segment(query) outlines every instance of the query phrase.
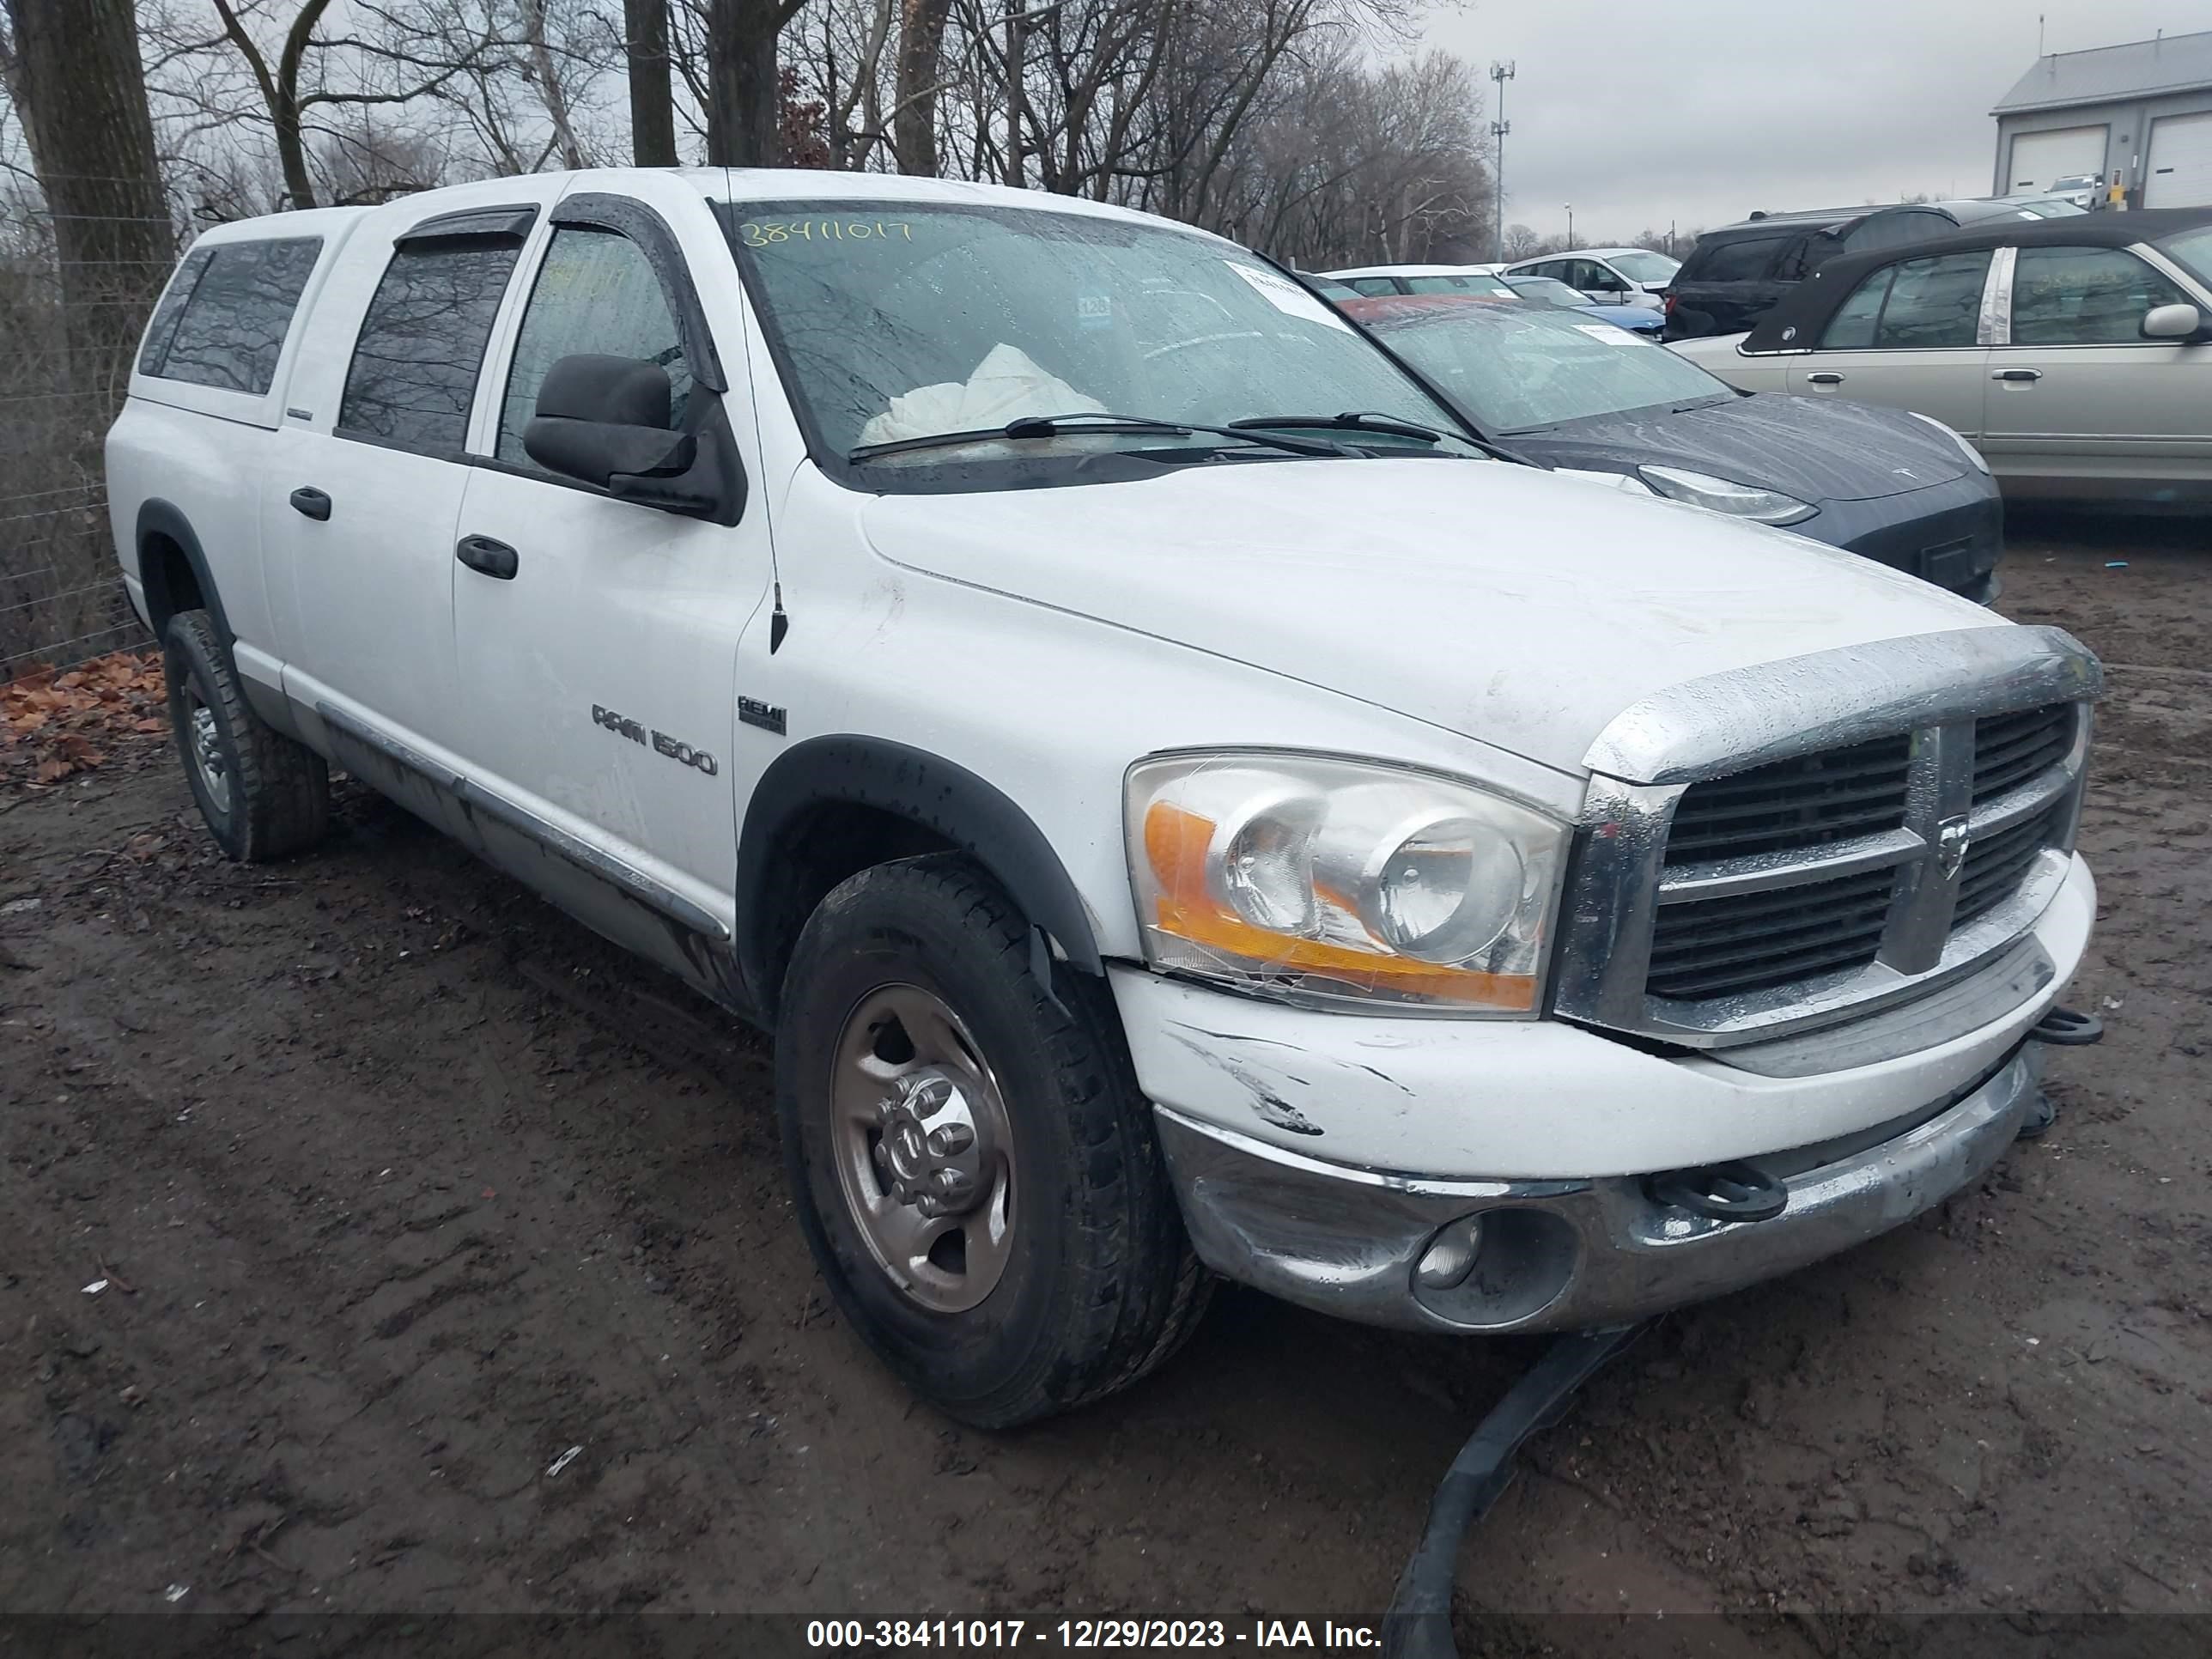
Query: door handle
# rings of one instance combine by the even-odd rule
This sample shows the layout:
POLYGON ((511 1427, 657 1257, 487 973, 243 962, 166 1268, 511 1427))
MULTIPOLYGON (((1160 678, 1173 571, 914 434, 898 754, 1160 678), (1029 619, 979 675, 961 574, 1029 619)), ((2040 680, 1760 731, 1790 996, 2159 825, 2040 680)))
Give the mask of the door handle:
POLYGON ((289 498, 290 505, 301 514, 317 521, 327 521, 331 515, 332 504, 331 495, 319 489, 303 486, 291 491, 289 498))
POLYGON ((1840 373, 1831 371, 1819 371, 1807 374, 1806 378, 1808 384, 1820 386, 1834 386, 1842 384, 1845 377, 1840 373))
POLYGON ((2004 382, 2033 382, 2042 379, 2042 370, 2030 368, 2015 368, 1993 371, 1991 376, 1994 380, 2004 382))
POLYGON ((471 535, 461 538, 456 547, 456 557, 462 564, 485 575, 501 580, 514 579, 519 567, 519 556, 515 550, 505 544, 482 535, 471 535))

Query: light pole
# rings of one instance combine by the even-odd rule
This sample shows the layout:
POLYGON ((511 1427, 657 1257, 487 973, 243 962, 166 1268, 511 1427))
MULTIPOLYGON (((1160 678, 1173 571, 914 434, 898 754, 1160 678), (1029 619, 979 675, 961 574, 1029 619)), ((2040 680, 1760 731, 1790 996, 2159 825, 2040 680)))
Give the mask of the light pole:
POLYGON ((1493 182, 1494 186, 1493 254, 1501 262, 1505 257, 1503 246, 1504 153, 1505 138, 1511 130, 1504 117, 1505 82, 1516 76, 1516 65, 1512 61, 1492 62, 1487 72, 1497 86, 1495 118, 1490 126, 1494 141, 1493 182))
POLYGON ((1571 204, 1564 204, 1566 215, 1566 238, 1571 250, 1574 246, 1572 211, 1571 204))

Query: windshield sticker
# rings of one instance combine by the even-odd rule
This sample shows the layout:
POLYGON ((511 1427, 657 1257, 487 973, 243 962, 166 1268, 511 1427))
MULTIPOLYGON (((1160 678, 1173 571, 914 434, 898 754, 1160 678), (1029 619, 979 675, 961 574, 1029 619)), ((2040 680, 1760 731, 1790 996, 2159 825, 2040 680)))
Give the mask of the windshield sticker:
POLYGON ((1321 300, 1299 285, 1279 275, 1235 261, 1224 261, 1228 267, 1283 313, 1320 323, 1349 331, 1349 325, 1321 300))
POLYGON ((1610 324, 1598 323, 1575 325, 1578 331, 1605 343, 1614 345, 1623 345, 1637 343, 1636 337, 1627 331, 1610 324))
POLYGON ((1110 329, 1114 322, 1113 300, 1111 295, 1099 294, 1079 295, 1077 299, 1077 317, 1079 328, 1087 331, 1110 329))
POLYGON ((741 242, 749 248, 761 248, 795 240, 862 241, 881 240, 912 241, 910 222, 825 219, 788 222, 744 222, 738 227, 741 242))

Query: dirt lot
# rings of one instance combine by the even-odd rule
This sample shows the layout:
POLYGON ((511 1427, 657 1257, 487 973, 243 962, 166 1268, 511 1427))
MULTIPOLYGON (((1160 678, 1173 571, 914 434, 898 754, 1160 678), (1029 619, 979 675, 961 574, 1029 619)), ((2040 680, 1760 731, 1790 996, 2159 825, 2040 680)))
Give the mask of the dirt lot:
MULTIPOLYGON (((0 806, 0 1609, 15 1611, 766 1610, 872 1616, 1034 1612, 1370 1616, 1381 1609, 1456 1443, 1534 1347, 1376 1334, 1231 1293, 1166 1373, 1103 1409, 1004 1438, 958 1430, 908 1400, 829 1310, 781 1195, 763 1046, 371 796, 347 792, 332 843, 298 864, 241 870, 216 857, 165 755, 0 806)), ((2203 526, 2016 525, 2005 610, 2075 629, 2112 669, 2084 846, 2101 879, 2105 921, 2071 1000, 2106 1016, 2106 1043, 2053 1055, 2060 1127, 1936 1215, 1841 1261, 1672 1320, 1546 1436, 1462 1562, 1463 1626, 1520 1647, 1547 1613, 1700 1612, 1695 1651, 1826 1651, 1911 1640, 1912 1626, 1856 1626, 1837 1614, 1984 1610, 2202 1612, 2212 1607, 2212 1141, 2206 1123, 2212 776, 2212 556, 2203 526)))

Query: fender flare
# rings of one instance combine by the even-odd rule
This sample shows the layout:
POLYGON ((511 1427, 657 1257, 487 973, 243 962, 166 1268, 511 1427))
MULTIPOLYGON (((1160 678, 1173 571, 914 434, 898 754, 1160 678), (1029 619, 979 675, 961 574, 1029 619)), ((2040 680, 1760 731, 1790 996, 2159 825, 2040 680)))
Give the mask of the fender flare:
POLYGON ((833 735, 806 739, 781 754, 763 773, 748 803, 739 838, 734 943, 744 979, 763 1008, 775 1006, 767 975, 770 889, 779 877, 773 849, 805 813, 825 805, 846 803, 885 811, 925 828, 970 855, 1002 884, 1029 921, 1054 939, 1071 966, 1097 975, 1105 972, 1087 909, 1049 841, 1018 805, 984 778, 956 763, 896 741, 857 735, 833 735))
POLYGON ((134 542, 134 556, 150 617, 163 617, 180 609, 168 592, 167 579, 156 565, 150 569, 145 555, 149 542, 157 533, 177 544, 191 569, 204 602, 213 617, 221 639, 227 647, 235 641, 200 541, 183 512, 170 501, 156 498, 144 501, 138 512, 134 542))

